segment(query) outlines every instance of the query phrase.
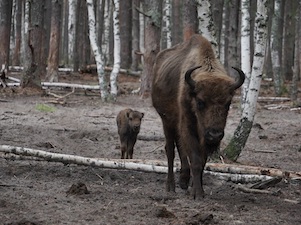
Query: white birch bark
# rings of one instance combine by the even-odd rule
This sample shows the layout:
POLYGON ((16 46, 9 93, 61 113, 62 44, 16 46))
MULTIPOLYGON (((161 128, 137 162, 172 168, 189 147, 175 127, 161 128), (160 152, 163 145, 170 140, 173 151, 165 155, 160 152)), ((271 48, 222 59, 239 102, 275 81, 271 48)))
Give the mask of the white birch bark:
POLYGON ((253 61, 251 76, 248 93, 247 93, 245 106, 243 110, 243 114, 242 117, 247 119, 248 121, 253 122, 255 115, 258 96, 262 79, 262 74, 264 62, 264 57, 266 48, 267 38, 267 9, 266 4, 267 0, 258 0, 257 3, 256 21, 255 26, 255 45, 253 61))
POLYGON ((68 63, 71 68, 73 68, 74 63, 73 59, 74 53, 75 37, 76 33, 75 34, 76 18, 76 14, 77 0, 68 0, 68 63))
POLYGON ((114 60, 113 69, 110 76, 111 95, 114 101, 115 99, 116 101, 117 93, 117 78, 120 68, 120 64, 121 60, 120 55, 120 36, 119 17, 119 0, 113 0, 114 7, 113 16, 113 22, 114 42, 114 60))
POLYGON ((171 2, 170 0, 166 0, 164 1, 163 16, 163 26, 162 31, 163 35, 162 36, 166 38, 166 48, 170 48, 172 44, 171 29, 171 2))
POLYGON ((98 80, 99 80, 100 92, 102 101, 107 101, 108 96, 107 85, 107 84, 104 78, 105 78, 104 65, 103 57, 97 44, 97 40, 95 22, 95 17, 93 0, 87 0, 88 17, 89 23, 89 37, 92 50, 94 54, 95 59, 97 68, 98 80))
POLYGON ((244 83, 242 87, 242 108, 244 108, 244 104, 246 97, 250 81, 251 71, 251 60, 250 51, 251 53, 250 44, 250 14, 249 12, 250 8, 250 4, 249 0, 242 0, 241 3, 241 12, 242 16, 241 29, 241 68, 244 72, 246 76, 244 83))
MULTIPOLYGON (((71 155, 59 153, 47 152, 46 151, 28 148, 5 145, 0 145, 0 152, 4 152, 6 154, 2 158, 25 160, 43 160, 51 162, 59 162, 63 163, 102 167, 114 169, 121 169, 136 170, 150 172, 167 173, 168 171, 166 161, 143 160, 139 159, 116 159, 94 158, 84 157, 75 155, 71 155), (16 157, 18 156, 26 156, 24 157, 16 157)), ((245 183, 261 181, 265 181, 275 177, 291 179, 300 179, 301 175, 300 172, 290 171, 283 171, 278 169, 241 165, 211 163, 207 163, 205 169, 204 173, 212 175, 224 180, 236 182, 245 183)), ((180 162, 175 162, 174 172, 180 171, 180 162)))
POLYGON ((201 34, 210 41, 215 52, 216 57, 218 57, 219 53, 218 54, 218 49, 216 37, 216 33, 214 24, 211 11, 211 5, 209 1, 207 0, 197 0, 197 11, 198 15, 199 27, 198 29, 200 34, 201 34))
POLYGON ((234 135, 224 152, 227 158, 232 160, 236 160, 239 156, 246 143, 250 133, 254 119, 256 110, 256 106, 260 87, 262 78, 263 65, 265 52, 266 48, 267 38, 267 9, 266 4, 267 0, 257 0, 257 9, 255 21, 255 46, 253 62, 250 82, 242 114, 242 117, 239 124, 234 133, 234 135))
POLYGON ((280 55, 279 48, 280 50, 280 44, 281 42, 280 35, 278 32, 279 23, 281 19, 280 10, 281 12, 280 5, 281 4, 280 0, 275 0, 274 5, 274 14, 272 19, 271 38, 270 46, 271 50, 271 58, 273 71, 275 91, 276 95, 281 95, 283 84, 283 80, 281 72, 280 55))

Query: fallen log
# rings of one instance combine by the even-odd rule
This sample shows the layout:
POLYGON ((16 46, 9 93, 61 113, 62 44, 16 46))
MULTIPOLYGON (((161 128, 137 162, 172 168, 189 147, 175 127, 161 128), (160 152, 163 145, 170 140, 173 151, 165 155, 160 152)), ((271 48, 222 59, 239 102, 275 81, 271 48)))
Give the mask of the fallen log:
MULTIPOLYGON (((96 71, 97 67, 96 69, 96 64, 92 64, 90 65, 86 65, 86 66, 79 69, 79 72, 82 73, 91 73, 92 71, 96 71)), ((120 68, 119 73, 126 74, 138 77, 142 76, 141 75, 141 71, 134 71, 120 68)), ((105 66, 104 70, 110 72, 114 69, 111 67, 105 66)))
MULTIPOLYGON (((167 166, 166 162, 151 160, 142 160, 136 159, 132 160, 126 159, 107 159, 91 158, 73 155, 70 155, 58 153, 54 153, 27 148, 4 145, 0 145, 0 151, 6 153, 40 158, 50 162, 60 162, 66 164, 73 164, 103 167, 115 169, 123 169, 136 170, 150 172, 167 173, 167 166)), ((267 180, 273 177, 296 178, 301 179, 301 172, 285 171, 278 170, 278 169, 239 165, 211 163, 207 163, 205 169, 205 173, 216 176, 220 179, 236 182, 243 183, 255 182, 267 180)), ((176 161, 174 169, 175 172, 179 171, 180 167, 180 163, 176 161)))

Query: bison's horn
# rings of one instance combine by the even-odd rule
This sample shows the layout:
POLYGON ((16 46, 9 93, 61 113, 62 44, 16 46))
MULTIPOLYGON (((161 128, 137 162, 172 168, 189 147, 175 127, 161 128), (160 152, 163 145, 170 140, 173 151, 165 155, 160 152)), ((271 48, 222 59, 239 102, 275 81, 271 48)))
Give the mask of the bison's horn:
POLYGON ((197 69, 201 67, 202 66, 196 66, 198 67, 194 67, 188 70, 185 74, 185 80, 189 86, 193 89, 195 88, 195 83, 196 83, 191 77, 192 72, 197 69))
POLYGON ((233 90, 235 90, 241 86, 244 82, 245 78, 245 75, 243 71, 237 68, 233 67, 231 68, 235 69, 239 74, 239 79, 237 80, 236 81, 232 86, 233 90))

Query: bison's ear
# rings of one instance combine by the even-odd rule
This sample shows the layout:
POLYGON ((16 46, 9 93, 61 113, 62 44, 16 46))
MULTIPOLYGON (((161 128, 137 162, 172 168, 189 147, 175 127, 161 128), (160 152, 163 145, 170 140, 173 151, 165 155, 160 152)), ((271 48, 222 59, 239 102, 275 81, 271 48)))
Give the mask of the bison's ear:
POLYGON ((144 113, 141 113, 141 118, 143 118, 144 117, 144 113))
POLYGON ((235 69, 239 74, 239 77, 236 81, 231 87, 231 88, 233 91, 240 87, 244 82, 245 78, 245 75, 243 71, 237 68, 233 67, 231 68, 235 69))
POLYGON ((126 111, 126 117, 129 118, 130 114, 132 111, 133 110, 129 109, 126 111))

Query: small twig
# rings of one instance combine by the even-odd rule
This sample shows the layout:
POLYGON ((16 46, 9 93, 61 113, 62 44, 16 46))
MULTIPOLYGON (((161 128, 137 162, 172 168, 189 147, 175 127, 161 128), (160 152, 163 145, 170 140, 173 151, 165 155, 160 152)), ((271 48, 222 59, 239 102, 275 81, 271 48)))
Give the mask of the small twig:
POLYGON ((272 192, 274 191, 262 190, 250 188, 248 188, 240 184, 237 185, 238 190, 242 191, 246 193, 262 194, 273 194, 273 195, 278 193, 280 191, 272 192))

